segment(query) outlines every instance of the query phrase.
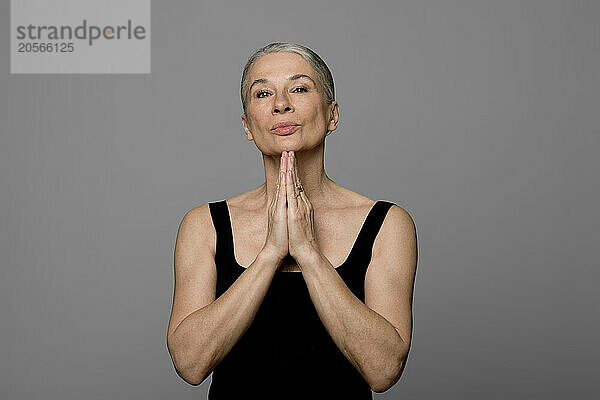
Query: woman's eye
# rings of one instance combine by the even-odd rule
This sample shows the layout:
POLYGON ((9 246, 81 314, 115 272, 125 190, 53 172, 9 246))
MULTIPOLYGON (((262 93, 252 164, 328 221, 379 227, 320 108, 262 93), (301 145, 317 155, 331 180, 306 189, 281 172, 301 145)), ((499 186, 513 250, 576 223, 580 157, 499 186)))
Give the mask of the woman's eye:
POLYGON ((292 90, 294 91, 291 92, 297 92, 295 91, 302 92, 308 92, 308 89, 304 87, 298 87, 292 90))
POLYGON ((256 97, 258 98, 262 98, 269 94, 268 92, 264 91, 260 91, 256 93, 256 97))

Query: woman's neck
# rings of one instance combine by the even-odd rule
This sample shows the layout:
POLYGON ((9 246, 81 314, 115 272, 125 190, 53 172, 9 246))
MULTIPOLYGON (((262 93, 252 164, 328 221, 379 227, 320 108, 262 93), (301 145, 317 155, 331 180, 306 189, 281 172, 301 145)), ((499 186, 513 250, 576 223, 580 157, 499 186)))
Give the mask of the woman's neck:
MULTIPOLYGON (((298 178, 304 189, 304 192, 314 206, 318 207, 322 204, 326 204, 335 184, 327 175, 324 169, 324 146, 306 151, 294 152, 296 160, 298 173, 298 178)), ((265 204, 269 204, 276 194, 276 188, 280 166, 281 154, 277 155, 263 155, 266 184, 263 184, 263 192, 266 202, 265 204)))

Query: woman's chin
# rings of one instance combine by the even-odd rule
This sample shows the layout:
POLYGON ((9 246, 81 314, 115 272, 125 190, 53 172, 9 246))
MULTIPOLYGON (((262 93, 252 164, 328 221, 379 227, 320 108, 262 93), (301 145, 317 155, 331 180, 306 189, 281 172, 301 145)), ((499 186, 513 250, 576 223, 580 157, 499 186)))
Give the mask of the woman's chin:
POLYGON ((283 142, 278 145, 280 146, 276 146, 280 153, 283 151, 296 151, 300 149, 301 147, 300 143, 289 141, 291 142, 283 143, 283 142))

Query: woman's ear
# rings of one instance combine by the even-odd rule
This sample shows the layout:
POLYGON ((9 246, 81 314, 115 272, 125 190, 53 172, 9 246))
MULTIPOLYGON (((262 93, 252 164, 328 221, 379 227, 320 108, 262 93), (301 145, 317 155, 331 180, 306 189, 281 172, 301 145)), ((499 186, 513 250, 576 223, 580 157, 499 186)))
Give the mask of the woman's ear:
POLYGON ((334 100, 330 105, 330 109, 328 127, 328 131, 333 131, 338 128, 337 127, 339 116, 339 107, 338 103, 334 100))
POLYGON ((243 113, 241 116, 242 121, 242 125, 245 132, 248 140, 250 141, 254 140, 253 136, 249 128, 245 113, 244 115, 243 113))

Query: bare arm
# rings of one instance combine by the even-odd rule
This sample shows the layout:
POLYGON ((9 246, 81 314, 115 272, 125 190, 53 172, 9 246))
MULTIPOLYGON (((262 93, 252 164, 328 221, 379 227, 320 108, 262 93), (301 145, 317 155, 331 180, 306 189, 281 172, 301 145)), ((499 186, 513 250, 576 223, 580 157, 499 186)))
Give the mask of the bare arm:
POLYGON ((226 291, 216 300, 207 306, 192 313, 179 324, 172 335, 169 347, 187 381, 192 384, 200 384, 229 352, 247 330, 254 318, 264 298, 273 277, 277 261, 264 254, 260 254, 257 258, 226 291))
POLYGON ((365 303, 361 302, 350 290, 329 261, 316 251, 302 267, 302 272, 315 307, 325 327, 336 344, 347 358, 361 374, 375 392, 381 393, 387 390, 397 382, 404 368, 409 351, 412 329, 412 291, 416 268, 417 256, 417 246, 414 224, 407 212, 394 205, 388 213, 374 246, 373 254, 365 280, 365 303))
POLYGON ((203 209, 188 213, 182 222, 178 235, 175 253, 175 292, 172 312, 167 341, 169 351, 178 374, 187 382, 193 385, 201 384, 215 367, 228 353, 250 326, 263 300, 280 261, 278 257, 263 249, 255 260, 221 296, 215 300, 216 273, 213 252, 207 242, 215 240, 214 233, 208 225, 212 223, 207 205, 203 209))

